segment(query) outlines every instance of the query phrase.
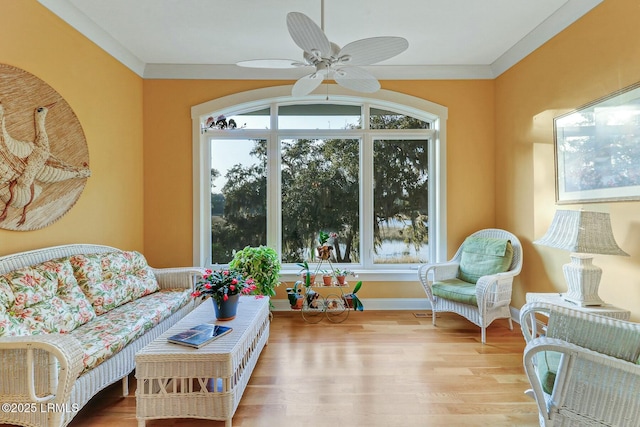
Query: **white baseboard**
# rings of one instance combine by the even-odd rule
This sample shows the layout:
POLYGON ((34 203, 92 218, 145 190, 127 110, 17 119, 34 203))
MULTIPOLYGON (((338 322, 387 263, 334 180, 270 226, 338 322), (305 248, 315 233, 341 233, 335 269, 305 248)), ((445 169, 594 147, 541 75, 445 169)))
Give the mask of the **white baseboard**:
MULTIPOLYGON (((366 310, 431 310, 431 305, 428 299, 424 298, 374 298, 372 299, 361 299, 366 310)), ((272 311, 290 311, 291 309, 288 300, 284 299, 272 299, 271 301, 274 307, 272 311)), ((512 320, 519 324, 519 316, 520 310, 510 306, 512 320)))
MULTIPOLYGON (((366 311, 367 310, 430 310, 431 306, 429 300, 425 298, 417 298, 413 299, 405 298, 374 298, 372 299, 361 299, 366 311)), ((271 301, 274 307, 273 311, 286 311, 291 310, 288 300, 282 299, 272 299, 271 301)))

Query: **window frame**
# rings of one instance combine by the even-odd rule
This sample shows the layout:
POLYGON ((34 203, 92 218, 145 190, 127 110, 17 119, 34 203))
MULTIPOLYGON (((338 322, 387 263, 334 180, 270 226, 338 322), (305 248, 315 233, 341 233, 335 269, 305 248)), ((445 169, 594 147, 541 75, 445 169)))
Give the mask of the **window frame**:
MULTIPOLYGON (((439 262, 446 260, 446 126, 448 108, 419 98, 390 91, 382 90, 367 96, 350 96, 337 85, 330 85, 329 96, 334 103, 363 105, 363 127, 359 129, 332 129, 308 130, 277 129, 277 109, 279 105, 325 102, 327 95, 309 95, 302 98, 295 98, 290 95, 292 86, 280 86, 243 92, 210 101, 191 107, 193 142, 193 255, 194 265, 211 266, 209 258, 211 243, 210 220, 210 170, 211 148, 210 139, 266 139, 269 151, 280 153, 280 140, 299 137, 328 138, 340 137, 360 139, 363 150, 372 150, 374 139, 405 139, 413 134, 418 139, 429 139, 429 172, 430 188, 429 211, 430 261, 439 262), (270 108, 271 113, 269 129, 241 129, 204 131, 202 125, 209 116, 219 111, 233 111, 237 114, 263 108, 270 108), (413 116, 433 123, 432 129, 401 130, 401 133, 383 129, 369 129, 369 108, 379 108, 413 116)), ((267 222, 267 240, 279 247, 281 230, 280 199, 281 188, 280 175, 280 156, 270 156, 267 161, 267 176, 278 176, 277 183, 270 184, 267 201, 267 212, 278 212, 277 221, 271 220, 267 222)), ((360 280, 387 281, 415 281, 417 265, 404 264, 400 267, 376 263, 364 264, 364 256, 362 266, 355 269, 360 280)), ((373 219, 361 213, 365 204, 373 204, 373 188, 364 189, 364 182, 373 182, 373 156, 363 153, 361 161, 370 161, 371 165, 361 165, 361 172, 371 176, 361 176, 360 230, 372 229, 373 219)), ((282 280, 295 280, 299 269, 285 266, 282 271, 282 280)), ((362 233, 362 247, 370 247, 372 236, 362 233)))

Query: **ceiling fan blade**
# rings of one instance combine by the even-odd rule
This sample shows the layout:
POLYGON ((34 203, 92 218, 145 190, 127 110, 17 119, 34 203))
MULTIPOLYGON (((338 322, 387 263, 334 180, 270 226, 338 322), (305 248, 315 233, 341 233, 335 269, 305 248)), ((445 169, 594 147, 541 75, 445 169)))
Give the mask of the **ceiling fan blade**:
POLYGON ((358 92, 371 93, 378 91, 380 89, 380 85, 377 79, 370 73, 362 68, 354 67, 342 67, 335 70, 334 79, 336 83, 344 87, 358 92))
POLYGON ((295 83, 292 89, 292 96, 297 97, 303 96, 307 95, 317 88, 324 80, 326 73, 320 72, 316 72, 301 78, 295 83))
POLYGON ((287 14, 287 26, 290 34, 295 43, 303 50, 314 55, 327 58, 331 53, 331 45, 323 30, 317 24, 304 14, 297 12, 291 12, 287 14))
POLYGON ((401 53, 408 48, 408 41, 401 37, 396 37, 385 36, 381 37, 375 37, 358 40, 345 45, 340 51, 338 56, 341 58, 341 62, 349 65, 368 65, 383 61, 401 53))
POLYGON ((255 68, 272 68, 276 69, 295 68, 303 66, 307 66, 309 65, 296 60, 284 59, 262 59, 260 60, 249 60, 237 62, 236 65, 244 67, 255 68))

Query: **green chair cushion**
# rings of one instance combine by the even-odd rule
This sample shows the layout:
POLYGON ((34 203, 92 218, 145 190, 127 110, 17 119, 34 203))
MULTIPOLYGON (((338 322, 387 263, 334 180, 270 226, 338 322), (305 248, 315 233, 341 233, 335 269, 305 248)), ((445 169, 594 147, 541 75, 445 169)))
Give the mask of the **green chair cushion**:
POLYGON ((432 289, 434 295, 445 299, 471 305, 477 306, 476 289, 476 285, 459 279, 448 279, 443 281, 433 282, 432 289))
POLYGON ((561 358, 561 352, 546 351, 545 352, 541 352, 536 355, 537 370, 537 374, 544 392, 548 394, 552 393, 557 373, 561 358))
POLYGON ((513 248, 510 241, 506 239, 479 237, 469 236, 463 243, 459 270, 456 278, 475 284, 480 277, 507 271, 511 264, 513 257, 513 248))

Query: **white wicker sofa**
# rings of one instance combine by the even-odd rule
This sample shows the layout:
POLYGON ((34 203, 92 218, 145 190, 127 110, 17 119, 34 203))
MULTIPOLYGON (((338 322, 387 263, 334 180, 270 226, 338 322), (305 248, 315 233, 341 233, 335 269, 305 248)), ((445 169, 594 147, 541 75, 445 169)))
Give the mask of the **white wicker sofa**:
POLYGON ((152 269, 140 253, 93 244, 75 244, 46 248, 0 257, 0 404, 0 422, 35 427, 67 425, 75 415, 99 390, 122 379, 124 395, 128 394, 127 377, 135 367, 135 353, 175 323, 195 307, 191 295, 195 280, 203 271, 197 268, 152 269))
POLYGON ((525 371, 533 388, 526 393, 535 398, 539 411, 540 425, 544 427, 561 426, 601 426, 638 427, 640 419, 640 324, 587 313, 581 311, 540 302, 523 305, 520 314, 522 331, 527 343, 523 358, 525 371))

